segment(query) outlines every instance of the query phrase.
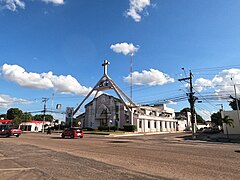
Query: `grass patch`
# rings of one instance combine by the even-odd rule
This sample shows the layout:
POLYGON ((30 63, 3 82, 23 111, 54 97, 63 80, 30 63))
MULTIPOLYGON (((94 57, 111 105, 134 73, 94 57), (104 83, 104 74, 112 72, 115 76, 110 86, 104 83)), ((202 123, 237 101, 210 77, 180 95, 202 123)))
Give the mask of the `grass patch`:
POLYGON ((85 134, 93 134, 104 135, 117 134, 117 135, 120 134, 125 134, 129 132, 119 131, 114 131, 116 132, 112 131, 108 132, 109 131, 84 131, 85 134))

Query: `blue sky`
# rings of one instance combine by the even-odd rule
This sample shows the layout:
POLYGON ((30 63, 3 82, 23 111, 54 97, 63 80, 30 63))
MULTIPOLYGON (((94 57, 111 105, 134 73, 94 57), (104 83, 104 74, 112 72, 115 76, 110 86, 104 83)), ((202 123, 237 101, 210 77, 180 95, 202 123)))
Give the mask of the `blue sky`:
POLYGON ((185 83, 181 83, 177 80, 186 76, 181 68, 184 67, 187 77, 191 69, 194 75, 193 79, 195 94, 203 102, 196 104, 196 111, 207 119, 211 112, 216 112, 219 108, 219 104, 224 104, 224 109, 229 109, 227 98, 230 94, 234 95, 233 88, 233 79, 239 94, 240 72, 240 25, 239 21, 240 13, 240 0, 210 0, 206 1, 194 0, 83 0, 0 0, 0 65, 1 69, 0 84, 1 88, 0 95, 0 113, 4 113, 11 107, 17 107, 25 111, 35 111, 43 109, 42 97, 50 98, 47 104, 48 109, 52 108, 58 103, 62 104, 62 110, 69 106, 76 107, 82 100, 87 93, 97 82, 103 73, 102 64, 105 59, 110 60, 108 74, 123 90, 126 94, 130 96, 129 77, 130 52, 133 51, 133 102, 142 104, 164 102, 177 111, 189 106, 186 97, 187 87, 185 83))

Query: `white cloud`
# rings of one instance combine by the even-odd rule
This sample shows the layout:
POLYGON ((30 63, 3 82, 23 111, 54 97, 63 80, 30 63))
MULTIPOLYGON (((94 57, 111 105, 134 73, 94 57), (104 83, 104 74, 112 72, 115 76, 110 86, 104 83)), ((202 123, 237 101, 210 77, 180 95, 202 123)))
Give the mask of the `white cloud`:
POLYGON ((44 2, 48 3, 52 3, 58 5, 64 4, 64 0, 41 0, 44 2))
POLYGON ((11 97, 8 95, 0 94, 0 108, 6 108, 13 104, 29 104, 33 102, 26 100, 13 97, 11 97))
POLYGON ((39 73, 26 72, 25 69, 17 65, 12 65, 4 64, 2 67, 1 71, 3 78, 12 82, 14 82, 18 84, 23 87, 29 88, 42 89, 53 89, 58 92, 63 93, 72 93, 80 95, 85 95, 92 89, 83 86, 73 77, 70 75, 65 76, 61 75, 59 76, 53 75, 53 73, 52 72, 37 74, 39 73))
POLYGON ((171 100, 167 100, 166 103, 169 104, 173 104, 173 105, 177 104, 177 103, 171 100))
POLYGON ((130 7, 126 13, 128 17, 129 16, 133 18, 135 22, 140 22, 141 20, 141 16, 140 14, 144 9, 145 8, 148 6, 150 6, 150 0, 130 0, 130 7))
POLYGON ((207 89, 208 88, 212 88, 213 86, 213 84, 211 80, 209 80, 202 78, 200 78, 195 81, 195 85, 194 86, 196 91, 200 92, 207 89))
MULTIPOLYGON (((25 1, 23 0, 0 0, 0 10, 3 9, 7 9, 13 11, 17 11, 17 8, 25 9, 25 1)), ((46 3, 51 3, 57 5, 63 5, 65 3, 64 0, 39 0, 46 3)))
POLYGON ((231 69, 224 70, 219 73, 212 78, 211 80, 200 78, 195 81, 195 85, 194 86, 196 90, 200 91, 205 90, 209 88, 214 88, 216 93, 219 94, 223 92, 227 92, 230 94, 232 94, 234 90, 233 88, 233 84, 236 84, 236 89, 237 93, 240 93, 240 69, 233 68, 231 69), (232 77, 232 81, 231 79, 232 77))
POLYGON ((0 0, 0 5, 1 9, 7 9, 12 11, 16 11, 18 7, 24 9, 25 7, 25 3, 21 0, 0 0))
MULTIPOLYGON (((151 85, 149 86, 162 85, 168 83, 174 82, 174 79, 172 78, 168 75, 158 70, 152 69, 148 70, 150 71, 144 70, 141 72, 133 72, 132 75, 133 80, 133 84, 138 85, 151 85)), ((130 75, 126 77, 124 77, 124 81, 130 83, 131 79, 130 75)))
POLYGON ((110 47, 114 52, 119 53, 124 53, 122 54, 127 55, 131 53, 132 54, 133 52, 133 54, 138 51, 139 47, 138 46, 134 46, 132 43, 128 43, 124 42, 125 43, 118 43, 110 46, 110 47))

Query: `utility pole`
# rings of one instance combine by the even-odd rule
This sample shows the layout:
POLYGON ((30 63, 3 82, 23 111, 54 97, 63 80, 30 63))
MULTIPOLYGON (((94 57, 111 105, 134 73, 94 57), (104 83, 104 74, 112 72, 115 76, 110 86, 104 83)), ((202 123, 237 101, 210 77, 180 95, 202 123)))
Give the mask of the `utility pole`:
POLYGON ((133 52, 131 52, 130 57, 130 97, 132 101, 132 92, 133 80, 132 77, 133 79, 132 75, 133 67, 132 69, 133 57, 133 52))
POLYGON ((44 103, 43 116, 43 122, 42 129, 42 133, 44 133, 45 117, 46 111, 46 103, 48 99, 49 98, 42 98, 42 102, 44 103))
POLYGON ((215 105, 220 105, 221 109, 220 107, 219 113, 220 111, 221 118, 224 118, 223 109, 223 104, 217 104, 215 105))
POLYGON ((190 91, 191 92, 187 93, 188 98, 189 96, 188 100, 190 104, 191 121, 192 127, 192 139, 196 139, 196 134, 195 136, 196 132, 195 119, 195 110, 194 106, 195 102, 197 99, 194 95, 193 89, 192 80, 193 75, 191 71, 190 72, 189 77, 178 79, 180 81, 189 81, 190 87, 190 91))
MULTIPOLYGON (((235 100, 237 109, 237 115, 239 123, 240 125, 240 121, 239 108, 238 99, 236 90, 236 86, 234 82, 233 83, 234 88, 235 98, 234 98, 231 96, 229 97, 235 100)), ((232 77, 231 80, 233 81, 232 77)))

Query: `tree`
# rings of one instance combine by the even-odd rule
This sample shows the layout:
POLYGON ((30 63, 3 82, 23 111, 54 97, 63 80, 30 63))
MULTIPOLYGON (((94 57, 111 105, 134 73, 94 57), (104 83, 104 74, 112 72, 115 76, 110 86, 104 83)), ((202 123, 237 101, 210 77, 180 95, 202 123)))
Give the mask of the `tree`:
POLYGON ((42 114, 37 114, 33 116, 34 121, 35 120, 39 120, 42 121, 43 119, 42 115, 43 116, 42 114))
MULTIPOLYGON (((237 110, 237 108, 236 99, 234 98, 229 104, 229 105, 233 110, 237 110)), ((238 106, 240 109, 240 99, 238 99, 238 106)))
POLYGON ((27 122, 31 120, 32 120, 32 116, 31 113, 24 112, 21 116, 20 119, 21 117, 22 122, 27 122))
POLYGON ((19 117, 17 117, 13 119, 12 124, 14 127, 18 128, 19 126, 22 122, 21 118, 19 117))
POLYGON ((227 138, 229 139, 228 129, 227 126, 234 127, 233 122, 234 120, 230 118, 228 117, 230 116, 223 116, 225 117, 221 118, 223 124, 224 122, 226 125, 227 138))
MULTIPOLYGON (((43 121, 43 114, 37 114, 32 118, 35 120, 43 121)), ((52 122, 54 118, 53 117, 52 115, 46 114, 45 117, 45 121, 49 121, 52 122)))
POLYGON ((7 119, 7 115, 5 114, 1 114, 0 117, 0 119, 4 118, 2 119, 7 119))
POLYGON ((22 113, 23 114, 22 110, 21 110, 18 108, 10 108, 9 110, 8 108, 7 115, 7 119, 12 120, 16 118, 17 117, 21 117, 22 113))
MULTIPOLYGON (((204 124, 205 124, 205 120, 198 114, 196 112, 196 115, 197 123, 204 124)), ((191 108, 185 107, 187 108, 183 108, 180 112, 182 114, 186 115, 187 117, 187 112, 191 112, 190 109, 191 108)))
POLYGON ((53 117, 52 115, 46 114, 45 117, 45 121, 49 121, 52 122, 54 118, 53 117))
POLYGON ((183 113, 187 115, 187 112, 191 112, 190 109, 191 108, 186 107, 188 108, 184 108, 179 112, 182 113, 183 113))
POLYGON ((215 124, 215 126, 222 126, 221 112, 216 112, 218 113, 213 113, 211 116, 211 122, 215 124))
POLYGON ((198 114, 196 112, 196 115, 197 123, 204 124, 205 124, 205 120, 198 114))

